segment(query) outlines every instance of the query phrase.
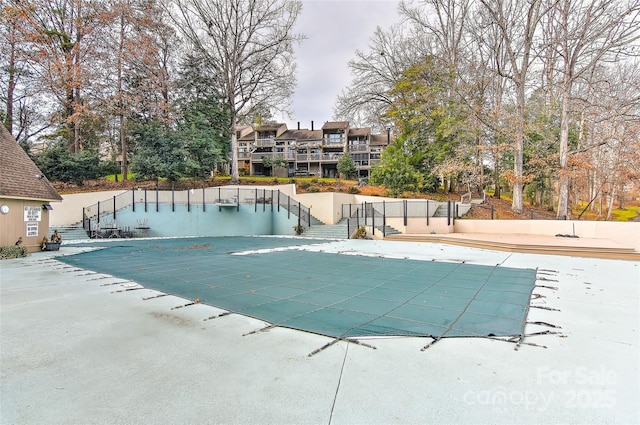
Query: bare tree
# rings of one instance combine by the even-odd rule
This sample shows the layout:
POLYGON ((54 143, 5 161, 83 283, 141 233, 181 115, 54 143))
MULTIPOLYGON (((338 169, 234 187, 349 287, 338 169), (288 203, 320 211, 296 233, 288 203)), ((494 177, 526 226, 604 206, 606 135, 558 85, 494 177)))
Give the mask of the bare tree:
POLYGON ((569 145, 569 133, 574 85, 598 64, 611 61, 615 62, 629 55, 637 54, 637 42, 640 37, 640 0, 551 0, 553 21, 549 27, 553 32, 553 36, 548 38, 557 53, 549 59, 561 62, 553 69, 560 74, 557 79, 558 92, 561 99, 559 155, 559 184, 557 218, 567 218, 569 214, 569 186, 570 182, 569 145))
POLYGON ((484 167, 485 162, 493 167, 494 197, 499 199, 501 195, 501 188, 500 179, 504 176, 502 163, 504 155, 513 149, 508 140, 513 131, 508 128, 510 104, 509 99, 509 79, 498 76, 496 69, 506 69, 508 62, 508 56, 506 50, 494 48, 502 41, 502 32, 498 26, 493 24, 493 19, 485 8, 474 9, 474 19, 467 22, 467 29, 471 41, 465 50, 465 64, 459 67, 460 88, 465 88, 465 93, 459 96, 469 109, 477 128, 480 168, 484 167))
MULTIPOLYGON (((517 111, 513 135, 514 143, 514 176, 512 209, 519 214, 523 212, 523 164, 524 142, 526 135, 526 84, 528 80, 529 69, 534 58, 532 49, 535 41, 536 30, 540 21, 542 0, 530 0, 525 6, 520 2, 514 2, 507 0, 481 0, 482 4, 492 18, 493 22, 500 30, 501 38, 494 48, 503 49, 507 59, 508 69, 497 68, 496 72, 503 78, 507 78, 513 82, 515 91, 517 111)), ((495 63, 500 65, 500 61, 495 63)))
POLYGON ((414 2, 410 1, 401 1, 399 8, 405 22, 392 25, 387 31, 378 27, 370 39, 367 51, 356 51, 356 58, 348 63, 354 77, 352 83, 338 96, 334 113, 336 119, 347 120, 360 126, 372 127, 379 132, 389 125, 382 117, 393 101, 388 93, 399 80, 404 70, 430 56, 436 56, 452 70, 456 69, 465 41, 466 32, 465 23, 470 10, 470 0, 427 0, 414 2))
POLYGON ((391 104, 393 99, 389 96, 389 92, 398 81, 406 68, 416 63, 423 51, 414 44, 415 40, 404 35, 400 25, 394 25, 386 31, 378 27, 370 39, 367 51, 356 50, 356 58, 350 61, 348 65, 354 78, 350 85, 342 91, 337 98, 334 110, 334 119, 348 121, 354 125, 362 127, 370 127, 377 131, 383 131, 387 125, 381 117, 391 104))
POLYGON ((569 151, 569 162, 572 166, 572 186, 575 200, 585 199, 585 195, 589 201, 583 211, 589 208, 593 211, 598 206, 598 216, 602 216, 602 207, 605 197, 609 196, 607 220, 610 216, 613 199, 617 197, 620 205, 624 205, 624 187, 634 180, 638 179, 640 169, 634 161, 637 157, 638 134, 640 118, 640 72, 637 61, 627 61, 613 66, 598 66, 588 73, 588 78, 577 82, 574 88, 573 104, 579 118, 577 145, 569 151), (580 181, 575 174, 582 169, 586 177, 580 181))
POLYGON ((171 14, 178 28, 214 71, 219 80, 211 83, 218 85, 231 113, 231 166, 232 182, 239 181, 237 154, 236 124, 244 116, 249 115, 254 108, 262 108, 272 110, 287 110, 295 84, 295 65, 293 53, 293 43, 300 41, 304 37, 293 33, 293 27, 302 7, 301 1, 267 0, 174 0, 171 14))
POLYGON ((402 0, 400 4, 400 10, 402 14, 418 31, 422 40, 427 42, 429 54, 438 54, 442 60, 446 61, 452 69, 457 69, 458 64, 469 34, 467 26, 469 17, 472 10, 472 0, 426 0, 418 1, 417 5, 411 1, 402 0))

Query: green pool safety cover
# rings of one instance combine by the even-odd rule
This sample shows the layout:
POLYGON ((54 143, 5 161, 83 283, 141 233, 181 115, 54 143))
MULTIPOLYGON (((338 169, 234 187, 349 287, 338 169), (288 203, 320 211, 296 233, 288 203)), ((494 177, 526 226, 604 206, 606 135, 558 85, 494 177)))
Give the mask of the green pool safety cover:
POLYGON ((148 288, 214 306, 232 312, 260 319, 274 325, 340 338, 372 336, 422 336, 441 337, 522 336, 537 270, 459 263, 398 259, 306 251, 302 246, 329 242, 290 238, 250 237, 214 237, 153 240, 122 240, 103 249, 58 258, 68 264, 134 281, 148 288))

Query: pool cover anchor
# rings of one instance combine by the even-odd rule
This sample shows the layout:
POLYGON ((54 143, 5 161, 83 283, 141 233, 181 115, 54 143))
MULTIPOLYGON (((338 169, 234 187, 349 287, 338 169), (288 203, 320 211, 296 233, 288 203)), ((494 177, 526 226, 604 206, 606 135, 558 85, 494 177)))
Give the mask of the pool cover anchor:
POLYGON ((349 343, 353 343, 359 345, 376 350, 378 347, 359 341, 359 340, 342 337, 336 337, 335 339, 329 342, 323 346, 309 353, 307 357, 311 357, 330 347, 338 342, 343 341, 349 343))
POLYGON ((550 307, 538 305, 530 305, 530 308, 545 309, 543 310, 554 311, 560 311, 562 310, 550 307))
POLYGON ((261 332, 267 331, 274 328, 278 327, 278 325, 272 324, 267 326, 266 326, 249 332, 242 335, 243 337, 246 336, 247 336, 261 332))
MULTIPOLYGON (((516 344, 515 350, 517 351, 522 344, 526 345, 544 348, 548 348, 546 346, 528 342, 524 342, 524 338, 531 336, 543 335, 552 334, 557 334, 560 332, 546 331, 527 334, 519 335, 508 337, 500 337, 491 335, 483 336, 479 336, 479 338, 484 338, 499 341, 512 343, 516 344)), ((439 337, 430 336, 433 340, 421 348, 421 352, 425 351, 436 343, 444 338, 444 336, 437 336, 439 337)))
POLYGON ((122 289, 113 291, 110 293, 120 293, 125 292, 138 290, 145 289, 144 287, 140 286, 139 287, 127 288, 122 289))
MULTIPOLYGON (((330 342, 308 354, 308 357, 311 357, 316 354, 331 346, 340 341, 344 341, 348 343, 352 343, 370 348, 375 350, 377 347, 363 342, 356 339, 352 339, 344 337, 338 337, 330 342)), ((244 334, 241 336, 247 336, 261 332, 264 332, 274 328, 281 327, 277 324, 271 324, 264 327, 257 329, 244 334)))
POLYGON ((526 342, 523 340, 527 337, 543 335, 550 335, 561 334, 560 332, 550 331, 541 331, 527 334, 510 337, 505 339, 504 337, 497 337, 487 336, 486 338, 497 341, 517 344, 514 348, 515 351, 518 351, 521 345, 526 345, 541 348, 547 349, 547 346, 534 343, 530 342, 526 342))
POLYGON ((106 283, 99 286, 103 287, 105 286, 122 285, 127 284, 136 283, 136 282, 129 280, 122 280, 120 281, 112 282, 110 283, 106 283))
POLYGON ((93 281, 105 279, 109 278, 113 278, 113 276, 101 273, 96 273, 99 277, 93 279, 89 279, 86 281, 93 281))
POLYGON ((422 352, 429 348, 443 338, 444 334, 443 335, 435 337, 436 336, 429 335, 428 337, 432 338, 433 340, 426 345, 421 348, 420 351, 422 352))
POLYGON ((534 321, 536 322, 525 322, 528 324, 544 326, 550 327, 551 328, 555 328, 562 329, 562 327, 560 326, 551 324, 551 323, 539 321, 534 321))
POLYGON ((196 298, 194 301, 187 303, 183 305, 175 306, 177 307, 172 307, 171 310, 174 310, 186 307, 197 304, 200 302, 199 298, 196 298))
POLYGON ((232 312, 228 311, 224 311, 226 312, 220 313, 221 314, 211 316, 204 319, 202 320, 205 321, 212 320, 218 318, 226 316, 232 314, 232 312))
POLYGON ((158 298, 166 296, 168 296, 168 294, 164 293, 160 293, 160 294, 148 297, 145 297, 141 299, 144 300, 144 301, 158 298))

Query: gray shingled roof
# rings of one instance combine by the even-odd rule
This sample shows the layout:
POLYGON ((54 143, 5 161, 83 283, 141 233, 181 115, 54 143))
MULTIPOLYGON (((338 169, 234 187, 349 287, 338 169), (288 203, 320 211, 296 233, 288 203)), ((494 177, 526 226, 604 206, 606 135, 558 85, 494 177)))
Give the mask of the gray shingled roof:
POLYGON ((350 128, 348 134, 348 136, 366 136, 371 134, 371 129, 369 128, 350 128))
POLYGON ((322 140, 322 130, 314 130, 303 129, 299 130, 288 130, 278 137, 278 140, 295 140, 299 141, 318 140, 322 140))
POLYGON ((277 131, 282 130, 280 131, 285 131, 286 129, 286 124, 282 123, 276 123, 274 124, 265 124, 261 125, 256 128, 256 131, 260 132, 277 131))
POLYGON ((251 131, 244 134, 242 134, 240 138, 237 139, 240 141, 255 141, 256 136, 256 132, 255 131, 251 131))
POLYGON ((59 201, 63 199, 52 186, 46 178, 38 178, 43 175, 41 171, 18 144, 5 127, 0 124, 0 196, 8 198, 30 199, 48 201, 59 201))
POLYGON ((347 129, 349 126, 349 122, 345 121, 337 121, 335 122, 325 122, 325 123, 322 128, 323 130, 327 130, 332 129, 330 130, 337 129, 347 129))

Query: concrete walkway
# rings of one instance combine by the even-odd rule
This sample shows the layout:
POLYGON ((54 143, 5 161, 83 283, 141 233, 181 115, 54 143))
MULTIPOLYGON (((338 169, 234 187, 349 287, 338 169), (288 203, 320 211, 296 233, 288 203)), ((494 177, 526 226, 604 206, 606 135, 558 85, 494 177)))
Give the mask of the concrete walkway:
POLYGON ((538 423, 640 424, 639 300, 640 262, 501 252, 433 243, 351 240, 322 245, 322 250, 350 254, 525 267, 538 267, 543 280, 538 280, 526 333, 551 331, 556 333, 528 337, 517 352, 513 343, 489 339, 447 338, 422 351, 430 339, 398 338, 362 340, 376 349, 340 341, 315 355, 308 355, 332 340, 325 337, 279 328, 253 334, 265 324, 237 314, 206 320, 223 312, 200 303, 181 308, 188 301, 171 296, 154 298, 158 293, 109 276, 69 267, 55 260, 55 255, 69 255, 88 248, 63 247, 58 253, 41 252, 24 259, 0 261, 0 424, 305 424, 399 424, 538 423))

